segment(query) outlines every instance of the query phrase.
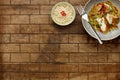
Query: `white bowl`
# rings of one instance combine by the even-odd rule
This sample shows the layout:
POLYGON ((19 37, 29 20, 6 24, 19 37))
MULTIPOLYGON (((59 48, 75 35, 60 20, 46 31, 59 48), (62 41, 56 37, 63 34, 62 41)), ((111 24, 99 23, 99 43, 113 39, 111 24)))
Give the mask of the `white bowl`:
MULTIPOLYGON (((57 24, 61 26, 66 26, 70 24, 75 20, 76 14, 74 7, 69 3, 68 2, 60 2, 54 5, 51 11, 51 17, 52 19, 57 24), (59 19, 62 19, 62 21, 60 20, 54 15, 55 14, 55 9, 56 9, 56 7, 61 6, 63 7, 65 5, 66 6, 67 5, 71 9, 70 11, 71 11, 72 16, 71 17, 67 16, 67 13, 66 13, 66 17, 64 17, 62 15, 60 16, 60 14, 59 14, 61 12, 62 9, 64 9, 64 8, 62 8, 60 10, 58 10, 58 12, 57 12, 58 14, 56 14, 58 16, 63 17, 59 19), (68 20, 68 21, 64 22, 65 20, 68 20), (70 19, 66 19, 66 18, 70 18, 70 19), (63 21, 63 23, 62 22, 63 21), (59 12, 60 11, 60 12, 59 12)), ((67 9, 66 12, 69 12, 67 9)), ((70 14, 68 14, 69 16, 70 14)))

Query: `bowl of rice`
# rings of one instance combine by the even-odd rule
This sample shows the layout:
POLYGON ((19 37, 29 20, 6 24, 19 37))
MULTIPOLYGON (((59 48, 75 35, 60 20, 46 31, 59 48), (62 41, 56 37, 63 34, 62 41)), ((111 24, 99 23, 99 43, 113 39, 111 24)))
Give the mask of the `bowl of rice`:
POLYGON ((51 12, 51 17, 54 22, 58 25, 62 26, 66 26, 70 24, 75 20, 76 14, 74 7, 69 3, 67 2, 60 2, 56 4, 55 4, 52 9, 51 12))

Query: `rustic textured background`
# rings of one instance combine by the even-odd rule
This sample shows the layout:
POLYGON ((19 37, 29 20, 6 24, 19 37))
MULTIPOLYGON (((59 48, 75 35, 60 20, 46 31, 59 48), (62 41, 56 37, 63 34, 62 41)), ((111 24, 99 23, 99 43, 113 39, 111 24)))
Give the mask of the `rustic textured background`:
POLYGON ((120 80, 120 37, 111 41, 109 41, 103 42, 106 44, 100 45, 96 40, 92 38, 87 34, 83 28, 81 21, 81 17, 77 14, 76 20, 70 25, 66 27, 60 27, 53 23, 50 16, 50 12, 51 8, 56 2, 63 1, 67 1, 74 5, 75 6, 79 4, 85 5, 85 3, 89 0, 0 0, 0 80, 120 80))

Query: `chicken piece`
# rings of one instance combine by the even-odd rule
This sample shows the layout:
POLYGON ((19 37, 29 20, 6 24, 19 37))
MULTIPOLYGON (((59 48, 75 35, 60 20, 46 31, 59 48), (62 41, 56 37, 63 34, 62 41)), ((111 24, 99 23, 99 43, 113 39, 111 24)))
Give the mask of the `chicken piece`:
POLYGON ((118 17, 111 14, 107 14, 106 17, 106 18, 109 24, 112 24, 113 20, 118 18, 118 17))
POLYGON ((104 17, 100 18, 98 18, 96 19, 98 23, 100 26, 101 31, 106 32, 107 31, 107 27, 104 17))

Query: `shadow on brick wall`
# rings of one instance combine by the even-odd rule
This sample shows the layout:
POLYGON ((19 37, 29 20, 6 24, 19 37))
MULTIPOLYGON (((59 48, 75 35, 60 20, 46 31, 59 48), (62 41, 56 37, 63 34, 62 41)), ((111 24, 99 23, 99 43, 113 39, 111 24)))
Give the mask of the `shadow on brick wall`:
MULTIPOLYGON (((56 32, 58 32, 51 35, 50 33, 48 36, 47 42, 48 44, 47 43, 41 51, 41 53, 38 59, 37 60, 39 61, 48 63, 49 62, 53 64, 64 64, 64 62, 60 61, 56 61, 56 54, 60 53, 60 44, 62 40, 62 38, 63 37, 65 36, 60 37, 62 36, 61 35, 60 33, 64 30, 64 27, 59 28, 61 27, 53 23, 52 26, 52 27, 56 28, 56 32)), ((70 26, 66 26, 68 28, 72 28, 70 26)))

